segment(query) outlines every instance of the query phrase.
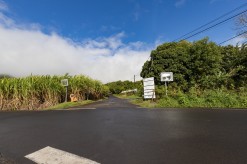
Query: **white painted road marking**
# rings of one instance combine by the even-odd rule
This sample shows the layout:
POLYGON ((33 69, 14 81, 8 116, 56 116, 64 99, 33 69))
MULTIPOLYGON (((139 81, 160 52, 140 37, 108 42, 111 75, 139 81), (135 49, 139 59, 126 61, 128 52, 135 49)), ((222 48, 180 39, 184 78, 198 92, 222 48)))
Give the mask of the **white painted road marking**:
POLYGON ((48 146, 35 152, 27 155, 25 157, 29 159, 38 164, 99 164, 99 163, 76 155, 57 149, 48 146))

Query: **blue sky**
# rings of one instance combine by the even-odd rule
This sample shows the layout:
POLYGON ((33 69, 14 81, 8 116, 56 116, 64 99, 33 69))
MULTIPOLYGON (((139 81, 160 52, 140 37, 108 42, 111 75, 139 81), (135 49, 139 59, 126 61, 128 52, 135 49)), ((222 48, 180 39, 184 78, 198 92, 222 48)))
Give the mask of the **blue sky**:
MULTIPOLYGON (((0 0, 0 48, 1 50, 0 73, 5 73, 17 76, 24 76, 32 74, 62 74, 66 73, 75 74, 85 74, 89 76, 100 80, 106 82, 117 80, 133 80, 133 74, 138 75, 144 62, 148 59, 151 50, 163 42, 169 42, 239 6, 247 2, 245 0, 103 0, 0 0)), ((233 37, 236 33, 234 23, 234 19, 215 28, 190 39, 192 41, 200 39, 207 36, 213 41, 219 43, 229 38, 233 37)), ((227 43, 234 44, 241 40, 238 38, 227 43)), ((247 5, 241 10, 236 11, 233 15, 239 12, 247 9, 247 5)))
MULTIPOLYGON (((158 40, 167 41, 171 41, 180 36, 203 24, 247 2, 244 0, 103 0, 45 0, 6 0, 5 2, 7 3, 11 12, 10 16, 20 22, 31 23, 35 23, 39 24, 44 32, 49 32, 54 31, 61 35, 77 41, 87 38, 94 38, 111 36, 117 33, 123 32, 127 35, 124 39, 125 42, 134 41, 140 41, 148 43, 152 43, 158 40)), ((229 38, 235 33, 233 20, 228 23, 220 26, 214 29, 209 32, 192 39, 198 39, 208 35, 212 40, 217 41, 223 40, 229 38)))

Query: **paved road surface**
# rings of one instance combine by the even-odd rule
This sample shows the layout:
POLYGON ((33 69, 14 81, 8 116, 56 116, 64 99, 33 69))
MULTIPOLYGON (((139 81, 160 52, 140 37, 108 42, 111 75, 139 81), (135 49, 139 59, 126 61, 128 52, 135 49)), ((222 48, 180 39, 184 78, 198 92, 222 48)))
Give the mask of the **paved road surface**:
POLYGON ((105 164, 160 164, 169 163, 210 164, 217 163, 228 164, 247 163, 247 111, 241 110, 213 110, 157 109, 153 110, 149 109, 142 109, 130 104, 125 100, 110 97, 108 100, 85 106, 82 110, 60 111, 13 112, 0 112, 0 154, 0 163, 10 158, 9 164, 13 162, 27 164, 34 163, 23 157, 29 154, 48 146, 71 153, 105 164))

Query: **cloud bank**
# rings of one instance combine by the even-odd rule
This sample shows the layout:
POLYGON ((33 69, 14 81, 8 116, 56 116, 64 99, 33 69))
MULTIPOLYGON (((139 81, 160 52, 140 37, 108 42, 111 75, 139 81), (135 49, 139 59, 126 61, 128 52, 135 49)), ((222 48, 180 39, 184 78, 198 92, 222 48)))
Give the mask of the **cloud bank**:
MULTIPOLYGON (((102 81, 103 82, 107 82, 119 80, 132 80, 133 74, 139 74, 144 63, 148 58, 153 47, 141 42, 123 43, 123 38, 126 37, 124 32, 119 33, 111 36, 93 39, 86 39, 80 42, 75 42, 72 40, 59 35, 55 33, 47 34, 40 30, 39 26, 35 24, 24 25, 16 24, 14 20, 7 17, 2 13, 0 11, 0 74, 9 74, 13 76, 26 76, 31 74, 36 75, 61 75, 68 73, 72 75, 83 74, 102 81)), ((8 6, 0 5, 0 9, 6 10, 8 6)))

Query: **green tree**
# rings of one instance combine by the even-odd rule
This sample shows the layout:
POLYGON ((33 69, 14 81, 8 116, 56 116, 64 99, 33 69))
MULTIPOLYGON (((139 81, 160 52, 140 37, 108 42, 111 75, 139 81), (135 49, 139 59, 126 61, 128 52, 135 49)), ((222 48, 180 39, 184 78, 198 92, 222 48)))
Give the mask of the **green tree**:
POLYGON ((221 73, 222 56, 220 47, 214 43, 210 42, 208 38, 204 38, 204 39, 191 43, 187 41, 173 42, 169 43, 165 43, 159 46, 151 52, 151 60, 144 63, 141 74, 143 78, 155 76, 155 84, 161 84, 160 79, 160 72, 174 72, 174 81, 171 85, 176 86, 185 91, 188 91, 190 87, 198 86, 202 88, 212 88, 220 87, 221 73))
POLYGON ((234 81, 235 81, 235 85, 238 87, 247 86, 247 45, 242 45, 240 49, 239 47, 239 57, 237 61, 236 68, 236 73, 233 77, 234 81))
POLYGON ((226 46, 222 46, 221 48, 222 60, 221 66, 222 64, 222 72, 229 73, 234 69, 237 63, 237 61, 240 56, 239 51, 239 47, 235 46, 237 47, 230 45, 226 46))
POLYGON ((189 79, 190 70, 188 70, 188 66, 190 61, 189 54, 189 50, 191 45, 192 44, 186 41, 181 41, 179 42, 165 43, 159 46, 154 50, 151 53, 151 60, 146 62, 143 67, 141 74, 142 77, 150 77, 154 76, 155 78, 155 83, 157 84, 161 84, 160 79, 160 73, 163 72, 173 72, 174 74, 174 79, 176 79, 174 83, 179 86, 183 89, 186 89, 188 84, 187 83, 188 77, 189 79))
POLYGON ((190 81, 188 82, 192 85, 189 86, 198 85, 202 88, 213 88, 218 87, 218 82, 219 78, 218 78, 221 73, 222 53, 221 55, 220 47, 214 43, 210 42, 208 38, 204 38, 204 39, 194 42, 190 49, 190 66, 189 68, 191 72, 190 81))
POLYGON ((221 82, 220 83, 226 87, 232 89, 235 87, 235 83, 233 77, 236 76, 237 70, 238 70, 238 66, 240 55, 239 47, 237 46, 227 45, 229 46, 222 46, 221 49, 222 58, 221 67, 221 74, 220 78, 221 82))

